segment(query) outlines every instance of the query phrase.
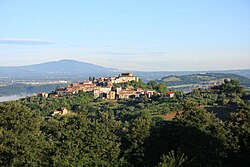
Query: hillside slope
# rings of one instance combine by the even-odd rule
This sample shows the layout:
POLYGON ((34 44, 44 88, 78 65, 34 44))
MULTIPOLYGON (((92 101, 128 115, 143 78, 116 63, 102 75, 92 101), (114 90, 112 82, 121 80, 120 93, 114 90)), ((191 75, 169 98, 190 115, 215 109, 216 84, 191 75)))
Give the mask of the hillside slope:
POLYGON ((210 82, 222 81, 225 79, 235 79, 240 81, 242 85, 249 87, 250 85, 250 79, 246 77, 240 75, 234 74, 216 73, 207 73, 203 74, 196 74, 188 75, 176 76, 172 75, 164 77, 159 81, 162 82, 163 82, 170 86, 182 85, 193 84, 204 84, 210 82))

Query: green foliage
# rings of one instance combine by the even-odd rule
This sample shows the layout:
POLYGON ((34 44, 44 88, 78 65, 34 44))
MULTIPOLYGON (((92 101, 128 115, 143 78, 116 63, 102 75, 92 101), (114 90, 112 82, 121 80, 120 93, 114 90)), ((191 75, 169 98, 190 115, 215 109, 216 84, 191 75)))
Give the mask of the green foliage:
MULTIPOLYGON (((250 94, 240 87, 239 82, 231 80, 224 83, 213 90, 206 90, 196 89, 187 94, 176 91, 174 97, 170 99, 157 93, 151 98, 110 100, 94 99, 93 95, 85 93, 64 96, 59 99, 47 98, 42 98, 34 96, 9 103, 0 103, 0 166, 124 166, 188 166, 192 167, 203 166, 249 166, 250 112, 250 106, 249 102, 242 100, 242 96, 246 96, 250 94), (231 114, 222 120, 216 114, 206 111, 208 107, 213 108, 224 107, 231 110, 231 114), (61 107, 66 107, 72 113, 62 116, 51 117, 49 112, 61 107), (165 121, 161 114, 167 114, 173 112, 179 112, 177 117, 169 121, 165 121)), ((128 86, 152 88, 164 94, 166 85, 152 81, 146 85, 140 82, 129 82, 122 86, 128 86)))
POLYGON ((215 115, 204 110, 200 109, 195 110, 191 109, 190 111, 186 110, 183 114, 180 115, 173 121, 159 125, 153 128, 149 138, 146 142, 145 147, 146 152, 145 155, 145 163, 151 166, 155 166, 160 161, 159 157, 166 154, 172 150, 178 150, 186 155, 192 161, 188 162, 188 166, 222 166, 228 164, 232 164, 232 158, 239 149, 239 142, 238 137, 234 136, 234 132, 228 127, 226 123, 219 119, 215 117, 215 115))
POLYGON ((139 79, 137 83, 137 81, 132 81, 131 80, 130 85, 136 88, 140 88, 145 89, 147 88, 147 85, 143 83, 141 79, 139 79))
POLYGON ((125 158, 131 163, 136 165, 137 166, 142 164, 144 155, 144 150, 143 145, 145 140, 149 137, 150 133, 151 123, 151 119, 150 115, 148 111, 144 111, 138 115, 133 121, 133 118, 129 124, 129 122, 125 122, 123 130, 124 135, 123 142, 123 146, 125 158))
POLYGON ((229 96, 234 96, 236 94, 242 94, 245 90, 243 86, 240 86, 240 82, 236 80, 230 79, 232 80, 228 80, 226 78, 223 85, 222 83, 222 85, 218 87, 221 91, 225 93, 229 96))
POLYGON ((147 83, 147 87, 150 89, 153 89, 157 91, 162 94, 165 94, 168 90, 166 84, 162 83, 158 83, 155 81, 150 81, 147 83))
POLYGON ((119 127, 119 122, 115 121, 113 117, 109 118, 107 114, 102 114, 96 119, 89 119, 85 114, 79 114, 81 115, 64 118, 63 120, 52 120, 55 118, 50 118, 47 122, 56 122, 57 126, 51 129, 51 123, 49 126, 45 125, 43 129, 48 137, 50 137, 50 140, 54 141, 51 150, 51 163, 55 166, 117 166, 122 165, 123 161, 120 157, 120 144, 119 137, 115 135, 116 131, 119 127))
POLYGON ((159 83, 157 89, 161 94, 165 94, 168 90, 166 84, 162 83, 159 83))
POLYGON ((45 116, 49 115, 52 111, 61 107, 66 107, 68 110, 78 112, 78 109, 81 108, 87 104, 91 101, 93 101, 93 95, 86 93, 83 92, 78 94, 72 95, 68 95, 64 96, 60 99, 56 98, 42 98, 37 96, 33 96, 23 99, 19 100, 20 103, 27 106, 28 107, 32 110, 40 111, 39 113, 44 116, 45 116))
POLYGON ((113 84, 112 89, 114 90, 119 87, 122 87, 120 88, 125 89, 129 87, 130 86, 136 89, 136 88, 140 88, 145 89, 147 88, 147 85, 143 83, 141 79, 137 80, 139 81, 132 81, 123 83, 119 83, 113 84))
POLYGON ((216 145, 218 150, 219 149, 220 149, 218 144, 222 144, 221 145, 222 152, 218 156, 224 156, 227 152, 223 153, 223 151, 224 151, 228 149, 237 149, 237 139, 232 136, 232 134, 223 121, 219 119, 213 114, 201 109, 200 110, 192 111, 187 111, 183 114, 177 117, 174 121, 178 124, 179 124, 183 125, 187 127, 192 127, 196 128, 204 133, 208 135, 210 135, 214 138, 220 142, 216 145))
POLYGON ((249 144, 250 138, 250 103, 241 103, 238 108, 238 111, 234 113, 231 114, 229 120, 228 118, 227 123, 231 130, 231 131, 235 132, 233 134, 239 141, 239 150, 237 150, 236 155, 235 153, 233 157, 234 163, 234 165, 237 166, 237 163, 240 162, 242 166, 249 166, 250 162, 249 158, 250 152, 250 142, 249 144))
POLYGON ((186 157, 184 153, 181 154, 177 152, 177 155, 172 149, 167 155, 163 155, 161 159, 162 163, 161 161, 158 165, 158 167, 179 167, 183 166, 183 164, 186 160, 187 162, 187 155, 186 157))
POLYGON ((149 81, 147 84, 147 85, 149 89, 153 89, 156 90, 158 86, 158 83, 155 81, 149 81))
POLYGON ((0 166, 41 166, 48 165, 47 157, 46 148, 48 144, 44 138, 44 135, 40 131, 40 127, 42 120, 42 118, 38 116, 35 112, 30 110, 26 107, 17 103, 0 103, 0 166))

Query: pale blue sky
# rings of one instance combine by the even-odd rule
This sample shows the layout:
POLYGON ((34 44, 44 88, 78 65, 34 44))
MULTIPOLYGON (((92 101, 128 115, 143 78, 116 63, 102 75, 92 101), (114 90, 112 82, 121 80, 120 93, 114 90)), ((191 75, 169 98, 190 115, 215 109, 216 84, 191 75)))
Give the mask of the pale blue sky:
POLYGON ((250 68, 250 0, 244 0, 133 0, 31 0, 0 0, 0 66, 21 65, 31 64, 63 59, 72 59, 120 69, 156 71, 157 70, 204 70, 227 69, 239 69, 250 68))

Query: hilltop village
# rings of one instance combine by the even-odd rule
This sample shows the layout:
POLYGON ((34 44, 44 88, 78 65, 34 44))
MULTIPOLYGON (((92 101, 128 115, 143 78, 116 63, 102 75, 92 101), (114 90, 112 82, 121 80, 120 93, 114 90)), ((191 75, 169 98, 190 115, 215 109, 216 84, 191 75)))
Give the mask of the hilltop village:
MULTIPOLYGON (((138 82, 139 78, 135 76, 131 73, 122 73, 117 77, 102 77, 98 79, 92 78, 91 78, 87 81, 69 84, 65 87, 57 87, 56 90, 48 94, 49 93, 42 92, 38 93, 38 96, 45 97, 55 98, 59 98, 63 96, 63 95, 74 94, 78 94, 80 91, 85 92, 89 92, 93 93, 94 97, 94 98, 115 99, 127 99, 131 97, 138 98, 146 96, 149 98, 153 95, 154 91, 148 89, 144 90, 141 88, 135 88, 131 86, 126 88, 122 88, 121 84, 133 81, 138 82)), ((174 96, 173 92, 169 92, 170 97, 174 96)))

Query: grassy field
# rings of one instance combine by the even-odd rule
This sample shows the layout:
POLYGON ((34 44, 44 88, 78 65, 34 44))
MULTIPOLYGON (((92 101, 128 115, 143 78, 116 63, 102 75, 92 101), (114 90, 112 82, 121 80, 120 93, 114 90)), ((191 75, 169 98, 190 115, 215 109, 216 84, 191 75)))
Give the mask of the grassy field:
POLYGON ((164 82, 168 82, 181 81, 181 79, 177 77, 173 76, 172 77, 168 77, 163 79, 164 82))
POLYGON ((0 87, 7 86, 7 84, 1 83, 0 82, 0 87))
POLYGON ((179 88, 192 87, 197 87, 202 85, 199 84, 183 84, 183 85, 169 86, 169 88, 179 88))

